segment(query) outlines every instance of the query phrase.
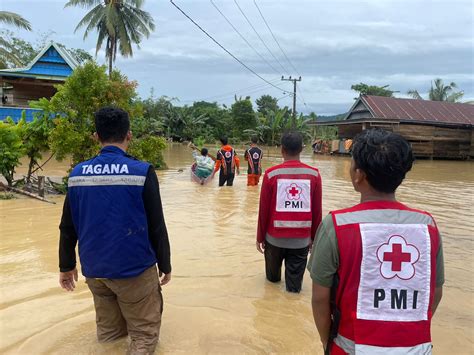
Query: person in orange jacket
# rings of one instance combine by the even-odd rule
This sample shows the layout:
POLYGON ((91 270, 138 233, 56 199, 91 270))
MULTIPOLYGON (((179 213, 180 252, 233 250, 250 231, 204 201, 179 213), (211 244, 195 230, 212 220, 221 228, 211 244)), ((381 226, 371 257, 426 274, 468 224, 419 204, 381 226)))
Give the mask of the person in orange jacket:
POLYGON ((220 171, 219 176, 219 186, 223 186, 225 184, 228 186, 232 186, 235 175, 235 171, 240 175, 240 161, 233 147, 229 146, 227 137, 221 137, 220 140, 222 145, 217 153, 216 158, 216 163, 215 167, 214 172, 220 171))

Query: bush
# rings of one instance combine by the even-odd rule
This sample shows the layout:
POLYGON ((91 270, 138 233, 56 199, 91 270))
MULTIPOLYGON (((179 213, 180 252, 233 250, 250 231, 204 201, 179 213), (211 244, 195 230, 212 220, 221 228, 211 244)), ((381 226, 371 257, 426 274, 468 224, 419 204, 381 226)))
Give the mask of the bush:
POLYGON ((153 165, 155 169, 163 169, 167 167, 164 161, 163 152, 166 147, 166 142, 165 138, 161 137, 151 136, 144 136, 138 139, 132 139, 128 150, 129 154, 140 160, 146 161, 153 165))
POLYGON ((24 154, 24 149, 18 125, 16 125, 10 120, 3 121, 5 122, 0 121, 0 174, 6 179, 8 186, 12 186, 15 170, 15 169, 20 163, 20 159, 24 154))

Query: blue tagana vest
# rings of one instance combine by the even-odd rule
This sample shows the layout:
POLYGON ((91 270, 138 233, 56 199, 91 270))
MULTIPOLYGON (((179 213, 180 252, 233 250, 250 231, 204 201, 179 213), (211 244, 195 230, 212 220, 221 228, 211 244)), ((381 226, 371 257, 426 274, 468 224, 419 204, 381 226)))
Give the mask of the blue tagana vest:
POLYGON ((106 146, 101 150, 100 154, 92 159, 79 164, 71 172, 68 183, 68 193, 74 226, 78 236, 79 254, 84 276, 91 278, 127 278, 137 276, 157 262, 155 254, 149 241, 147 219, 142 196, 147 173, 150 165, 132 158, 119 148, 114 146, 106 146))

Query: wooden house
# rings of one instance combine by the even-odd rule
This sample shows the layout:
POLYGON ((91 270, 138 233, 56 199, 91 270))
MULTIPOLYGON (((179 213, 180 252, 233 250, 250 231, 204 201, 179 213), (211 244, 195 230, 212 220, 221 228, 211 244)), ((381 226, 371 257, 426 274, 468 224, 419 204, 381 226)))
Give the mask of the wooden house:
POLYGON ((337 126, 339 139, 351 139, 363 130, 378 127, 398 133, 405 137, 412 145, 414 153, 417 157, 449 159, 466 159, 474 157, 474 105, 470 104, 456 103, 422 100, 362 95, 356 101, 343 120, 327 122, 314 122, 315 125, 330 125, 337 126))
POLYGON ((29 101, 52 97, 56 92, 55 85, 63 83, 76 67, 78 63, 68 51, 62 48, 55 43, 53 42, 47 44, 29 64, 25 68, 6 69, 0 70, 0 95, 1 99, 0 108, 0 121, 9 116, 16 121, 21 117, 23 111, 25 111, 27 120, 31 120, 36 110, 29 108, 29 101))

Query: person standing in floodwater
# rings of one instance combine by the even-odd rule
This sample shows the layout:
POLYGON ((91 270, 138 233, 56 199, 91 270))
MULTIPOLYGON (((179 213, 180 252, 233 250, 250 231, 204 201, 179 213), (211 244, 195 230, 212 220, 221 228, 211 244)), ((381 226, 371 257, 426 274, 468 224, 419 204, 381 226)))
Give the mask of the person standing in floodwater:
POLYGON ((281 153, 284 159, 283 163, 266 170, 263 180, 261 189, 256 246, 258 251, 264 254, 265 258, 266 278, 272 282, 279 282, 281 278, 281 268, 283 260, 285 261, 285 273, 286 291, 300 293, 309 250, 322 217, 322 183, 318 169, 305 164, 300 161, 300 154, 303 148, 303 142, 302 135, 298 132, 289 132, 282 135, 281 143, 281 153))
POLYGON ((96 314, 97 334, 99 342, 109 342, 130 334, 129 354, 153 354, 159 338, 163 305, 161 287, 171 280, 170 248, 167 230, 164 219, 157 177, 152 165, 139 161, 126 154, 131 137, 129 117, 125 111, 110 106, 95 112, 96 135, 102 147, 99 155, 88 161, 78 164, 70 174, 60 227, 59 259, 61 288, 73 292, 77 278, 75 246, 79 243, 79 256, 86 282, 93 295, 96 314))
POLYGON ((410 144, 401 136, 378 129, 363 131, 354 140, 350 173, 354 189, 361 194, 361 204, 345 209, 331 212, 323 221, 318 231, 308 268, 313 281, 312 300, 313 315, 325 352, 332 354, 431 354, 430 322, 441 299, 444 280, 444 268, 441 238, 434 219, 426 212, 409 208, 395 199, 395 191, 411 169, 414 158, 410 144))
POLYGON ((261 165, 261 161, 263 157, 263 153, 261 149, 257 146, 258 138, 255 136, 251 136, 251 143, 250 148, 246 150, 244 155, 245 159, 248 163, 247 186, 254 186, 258 185, 262 171, 261 165))
POLYGON ((222 145, 217 153, 216 158, 216 163, 215 167, 214 172, 220 171, 219 174, 219 186, 224 186, 225 183, 227 187, 228 186, 232 186, 235 176, 235 171, 240 175, 240 161, 233 147, 229 146, 227 137, 221 137, 220 140, 222 145))

